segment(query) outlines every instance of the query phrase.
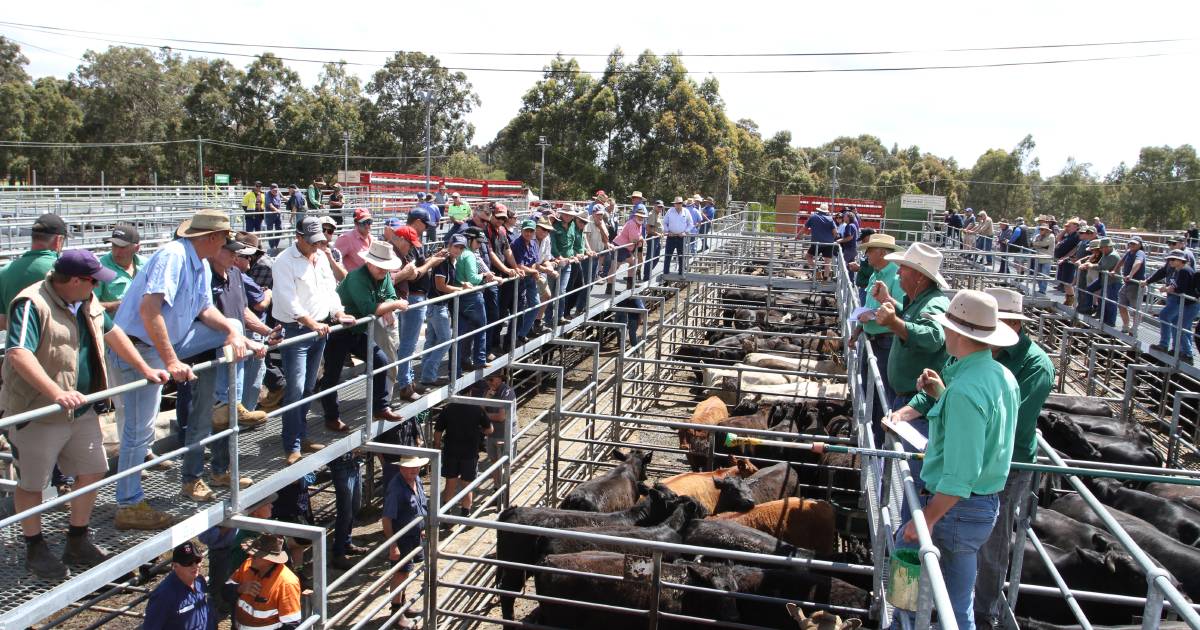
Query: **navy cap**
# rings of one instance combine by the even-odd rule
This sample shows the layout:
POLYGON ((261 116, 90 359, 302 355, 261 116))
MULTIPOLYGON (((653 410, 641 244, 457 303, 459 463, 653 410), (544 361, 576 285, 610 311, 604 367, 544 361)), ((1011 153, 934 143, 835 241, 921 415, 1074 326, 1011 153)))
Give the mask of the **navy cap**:
POLYGON ((431 219, 429 214, 425 209, 415 208, 408 212, 408 221, 410 222, 414 220, 420 220, 427 225, 431 224, 431 219))
POLYGON ((467 237, 462 234, 454 234, 449 241, 449 245, 453 246, 457 245, 466 247, 467 243, 467 237))
POLYGON ((55 263, 54 272, 72 277, 91 277, 101 282, 110 282, 116 278, 116 272, 102 265, 92 252, 88 250, 77 249, 64 251, 55 263))
POLYGON ((204 558, 205 554, 197 546, 195 542, 187 541, 174 548, 172 555, 172 562, 182 564, 191 564, 204 558))
POLYGON ((136 227, 130 224, 124 223, 120 223, 115 226, 113 230, 112 235, 108 240, 111 244, 119 246, 128 246, 140 243, 140 236, 136 227))

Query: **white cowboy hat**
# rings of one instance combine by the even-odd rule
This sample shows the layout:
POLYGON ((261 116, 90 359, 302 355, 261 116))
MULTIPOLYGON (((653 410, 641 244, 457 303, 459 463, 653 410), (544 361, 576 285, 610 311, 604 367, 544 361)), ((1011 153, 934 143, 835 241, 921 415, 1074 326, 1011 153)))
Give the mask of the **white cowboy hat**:
POLYGON ((817 206, 816 211, 821 212, 828 212, 829 210, 829 204, 825 202, 821 203, 817 206))
POLYGON ((387 271, 394 271, 403 266, 403 261, 396 257, 392 245, 381 240, 373 242, 366 254, 362 256, 363 261, 387 271))
POLYGON ((943 257, 941 253, 932 247, 924 243, 915 243, 902 253, 893 253, 885 256, 885 260, 912 268, 934 281, 939 288, 945 290, 950 286, 940 273, 943 257))
POLYGON ((897 251, 902 248, 896 244, 894 236, 888 234, 878 233, 873 233, 864 241, 859 244, 859 247, 864 250, 871 248, 880 248, 889 250, 893 252, 897 251))
POLYGON ((1005 325, 999 325, 997 300, 986 292, 967 289, 957 292, 945 313, 934 313, 926 316, 948 329, 978 342, 997 347, 1005 347, 1015 345, 1019 339, 1017 332, 1005 325))
POLYGON ((1032 318, 1028 317, 1023 314, 1023 295, 1010 289, 998 288, 987 288, 984 292, 991 296, 997 301, 998 313, 997 317, 1002 320, 1013 320, 1032 321, 1032 318))
POLYGON ((397 463, 398 467, 413 468, 419 468, 424 466, 430 462, 428 458, 412 456, 403 456, 397 463))

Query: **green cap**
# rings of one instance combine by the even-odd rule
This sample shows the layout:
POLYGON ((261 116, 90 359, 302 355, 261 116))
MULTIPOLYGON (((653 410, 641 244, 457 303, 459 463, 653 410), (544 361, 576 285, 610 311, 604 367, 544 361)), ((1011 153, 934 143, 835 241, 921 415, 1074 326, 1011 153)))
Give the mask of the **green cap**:
POLYGON ((528 230, 534 230, 536 227, 536 222, 531 219, 525 219, 521 224, 521 231, 528 230))

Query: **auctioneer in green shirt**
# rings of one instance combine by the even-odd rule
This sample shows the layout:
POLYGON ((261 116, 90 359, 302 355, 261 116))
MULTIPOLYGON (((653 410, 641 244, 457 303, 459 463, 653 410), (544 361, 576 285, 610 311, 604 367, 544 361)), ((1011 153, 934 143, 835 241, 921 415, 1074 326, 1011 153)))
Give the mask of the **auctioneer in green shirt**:
POLYGON ((1013 453, 1014 439, 1020 396, 1017 381, 1009 371, 992 357, 990 348, 972 353, 947 366, 941 375, 946 386, 939 399, 930 409, 926 416, 929 422, 929 436, 921 476, 930 492, 968 498, 973 494, 985 495, 999 492, 1005 486, 1013 453))
MULTIPOLYGON (((558 221, 555 226, 555 230, 551 235, 552 255, 556 257, 570 258, 580 252, 575 250, 577 237, 582 237, 573 219, 566 221, 558 221)), ((583 239, 578 238, 579 242, 583 239)))
MULTIPOLYGON (((366 264, 350 272, 338 286, 337 291, 346 313, 358 319, 370 315, 374 315, 380 304, 397 299, 390 274, 377 281, 371 274, 366 264)), ((358 334, 366 331, 367 324, 359 324, 351 329, 348 334, 358 334)))
POLYGON ((945 312, 949 305, 949 301, 937 286, 931 286, 914 299, 910 299, 905 294, 899 315, 907 331, 907 340, 896 335, 887 365, 889 382, 897 395, 910 395, 916 392, 916 380, 925 368, 940 369, 946 362, 948 356, 945 347, 945 334, 940 324, 924 315, 945 312))
MULTIPOLYGON (((898 275, 899 266, 895 263, 889 263, 883 268, 875 271, 870 276, 866 286, 873 287, 876 281, 884 282, 892 296, 903 294, 898 275)), ((863 331, 872 336, 880 334, 891 334, 891 330, 871 320, 863 324, 863 331)), ((864 305, 866 308, 877 309, 881 304, 873 297, 869 288, 864 305)))

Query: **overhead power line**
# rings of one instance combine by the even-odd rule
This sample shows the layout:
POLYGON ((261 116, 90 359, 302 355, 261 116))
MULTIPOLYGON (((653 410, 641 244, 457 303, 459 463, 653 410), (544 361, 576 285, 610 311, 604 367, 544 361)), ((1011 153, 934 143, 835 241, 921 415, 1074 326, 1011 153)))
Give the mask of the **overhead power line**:
MULTIPOLYGON (((997 186, 1050 188, 1079 186, 1086 187, 1150 186, 1171 185, 1200 182, 1200 178, 1188 178, 1184 179, 1154 182, 1145 182, 1127 181, 1118 183, 1106 182, 1074 183, 1041 182, 1037 183, 1021 182, 1002 182, 945 178, 940 177, 935 179, 926 179, 897 184, 859 184, 840 182, 839 187, 866 189, 891 189, 931 183, 946 184, 956 183, 970 185, 988 185, 997 186)), ((735 171, 746 176, 762 181, 788 186, 795 186, 798 182, 781 181, 768 178, 751 173, 742 168, 735 166, 735 171)))
MULTIPOLYGON (((1195 41, 1192 37, 1135 40, 1018 45, 933 49, 849 51, 764 52, 674 53, 665 56, 709 58, 737 58, 873 56, 930 53, 1006 51, 1140 45, 1195 41)), ((68 34, 102 35, 112 37, 135 38, 191 44, 347 53, 393 54, 394 49, 350 48, 307 46, 202 40, 116 33, 5 21, 0 21, 0 25, 28 29, 38 29, 68 34)), ((530 56, 541 57, 560 55, 568 57, 607 57, 612 53, 550 52, 449 51, 428 53, 428 54, 454 56, 514 57, 530 56)))
MULTIPOLYGON (((773 69, 706 70, 687 70, 688 74, 709 75, 771 75, 847 73, 901 72, 1055 65, 1150 58, 1176 55, 1183 53, 1157 52, 1140 54, 1099 56, 1078 58, 959 64, 940 64, 876 67, 773 69)), ((53 35, 94 40, 107 43, 151 49, 166 48, 175 51, 222 57, 259 58, 264 54, 240 53, 188 47, 168 46, 127 39, 111 39, 90 35, 73 34, 62 29, 30 26, 0 21, 0 25, 53 35)), ((545 74, 548 68, 512 68, 469 66, 442 66, 444 70, 466 72, 491 72, 545 74)), ((359 67, 380 68, 384 64, 355 62, 340 60, 275 56, 280 60, 299 63, 339 64, 359 67)), ((643 74, 648 72, 633 67, 615 70, 559 69, 555 72, 597 75, 609 73, 622 74, 643 74)), ((1145 40, 1141 42, 1048 45, 1044 47, 1092 46, 1179 41, 1185 40, 1145 40)), ((867 51, 857 54, 899 54, 905 51, 867 51)), ((1017 50, 1031 47, 998 47, 994 50, 1017 50)), ((402 67, 419 69, 426 66, 405 63, 402 67)), ((345 52, 335 49, 315 49, 331 52, 345 52)), ((958 49, 961 51, 990 49, 958 49)), ((245 44, 262 48, 266 46, 245 44)))
MULTIPOLYGON (((202 138, 192 138, 176 140, 120 142, 96 142, 92 143, 74 142, 40 142, 0 140, 0 147, 46 149, 55 149, 118 148, 175 144, 193 144, 199 142, 206 145, 271 153, 312 157, 365 160, 395 160, 424 159, 425 155, 411 156, 379 155, 347 155, 343 153, 324 153, 267 147, 202 138)), ((447 159, 449 155, 433 155, 431 159, 447 159)))

